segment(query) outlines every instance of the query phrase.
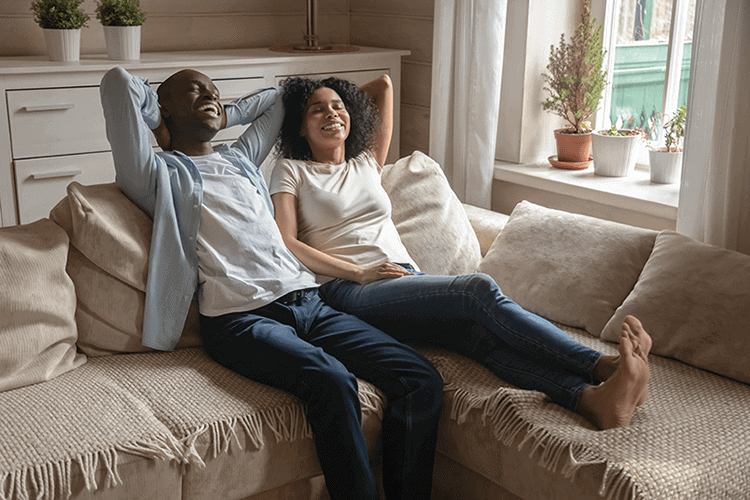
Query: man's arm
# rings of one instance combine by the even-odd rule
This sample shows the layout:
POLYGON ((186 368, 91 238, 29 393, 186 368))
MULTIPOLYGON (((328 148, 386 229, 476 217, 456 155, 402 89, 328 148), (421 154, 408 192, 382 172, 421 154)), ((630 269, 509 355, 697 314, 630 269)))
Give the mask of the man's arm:
POLYGON ((126 195, 152 218, 155 204, 157 161, 164 161, 155 156, 151 143, 151 129, 156 129, 161 122, 161 117, 156 94, 149 86, 145 79, 131 75, 122 68, 116 67, 106 73, 101 81, 100 90, 101 100, 106 123, 106 131, 112 150, 116 173, 116 184, 126 195))
POLYGON ((245 154, 256 166, 260 166, 274 145, 280 130, 283 119, 284 108, 281 98, 281 88, 271 88, 249 95, 226 106, 227 127, 240 124, 251 124, 238 139, 234 146, 241 149, 245 154))

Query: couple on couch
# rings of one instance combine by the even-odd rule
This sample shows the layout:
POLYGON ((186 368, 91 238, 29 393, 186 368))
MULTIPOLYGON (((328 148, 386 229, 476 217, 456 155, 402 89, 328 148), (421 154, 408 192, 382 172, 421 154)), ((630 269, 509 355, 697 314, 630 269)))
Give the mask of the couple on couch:
POLYGON ((383 391, 389 401, 383 417, 383 485, 386 498, 429 499, 443 381, 436 369, 405 341, 427 342, 472 358, 517 387, 542 391, 559 404, 579 413, 601 429, 628 426, 634 411, 647 397, 651 340, 637 319, 628 316, 621 327, 619 356, 607 356, 580 345, 549 322, 518 307, 487 275, 429 276, 421 273, 405 249, 390 218, 390 203, 379 182, 392 134, 393 89, 386 75, 359 88, 343 80, 286 79, 281 89, 266 89, 223 106, 213 81, 198 71, 184 70, 169 77, 155 93, 144 80, 116 67, 101 80, 101 98, 120 189, 153 220, 142 344, 156 349, 172 350, 178 341, 192 297, 197 290, 204 347, 216 361, 245 376, 292 393, 304 403, 330 498, 379 499, 362 430, 356 378, 366 379, 383 391), (249 125, 235 144, 214 147, 211 142, 220 129, 238 124, 249 125), (279 161, 272 174, 270 194, 258 167, 278 140, 279 161), (150 142, 152 132, 165 151, 155 154, 150 142))

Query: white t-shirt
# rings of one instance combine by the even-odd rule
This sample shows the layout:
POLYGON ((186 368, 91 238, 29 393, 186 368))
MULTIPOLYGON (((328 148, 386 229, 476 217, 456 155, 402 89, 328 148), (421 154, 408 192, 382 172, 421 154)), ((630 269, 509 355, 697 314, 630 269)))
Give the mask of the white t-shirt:
POLYGON ((217 153, 191 158, 202 175, 203 196, 197 246, 199 265, 199 308, 202 315, 212 316, 257 309, 292 291, 317 286, 314 275, 296 259, 286 247, 266 201, 240 169, 217 153))
MULTIPOLYGON (((369 150, 343 164, 332 165, 309 161, 282 159, 278 161, 272 173, 269 193, 287 192, 297 197, 297 213, 298 239, 316 249, 360 266, 374 265, 388 260, 398 263, 408 263, 417 268, 401 241, 391 217, 391 202, 381 184, 379 165, 369 150)), ((321 283, 331 278, 318 277, 321 283)))

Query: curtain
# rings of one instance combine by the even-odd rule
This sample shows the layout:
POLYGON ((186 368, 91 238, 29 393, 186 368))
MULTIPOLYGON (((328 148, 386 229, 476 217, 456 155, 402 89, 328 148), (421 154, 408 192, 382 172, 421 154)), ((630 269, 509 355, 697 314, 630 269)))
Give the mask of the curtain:
POLYGON ((436 0, 435 6, 432 66, 432 83, 430 117, 429 155, 442 166, 453 189, 462 202, 490 209, 496 138, 499 114, 500 92, 507 7, 507 0, 436 0))
POLYGON ((750 254, 750 95, 747 90, 750 76, 750 2, 746 0, 697 0, 692 61, 682 178, 678 208, 677 231, 704 242, 750 254))

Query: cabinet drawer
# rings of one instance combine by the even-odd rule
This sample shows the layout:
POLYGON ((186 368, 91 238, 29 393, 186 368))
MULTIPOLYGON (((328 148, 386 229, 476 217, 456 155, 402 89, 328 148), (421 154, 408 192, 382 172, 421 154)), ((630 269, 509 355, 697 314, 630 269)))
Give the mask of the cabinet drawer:
POLYGON ((15 160, 16 181, 20 223, 24 224, 41 218, 48 217, 50 211, 60 200, 66 196, 66 187, 71 181, 76 181, 82 184, 93 184, 113 182, 115 178, 114 166, 111 153, 106 152, 66 157, 15 160))
POLYGON ((106 137, 104 119, 100 102, 98 85, 91 87, 50 89, 16 90, 7 92, 9 119, 12 139, 13 157, 17 159, 102 151, 108 151, 110 147, 106 137))

